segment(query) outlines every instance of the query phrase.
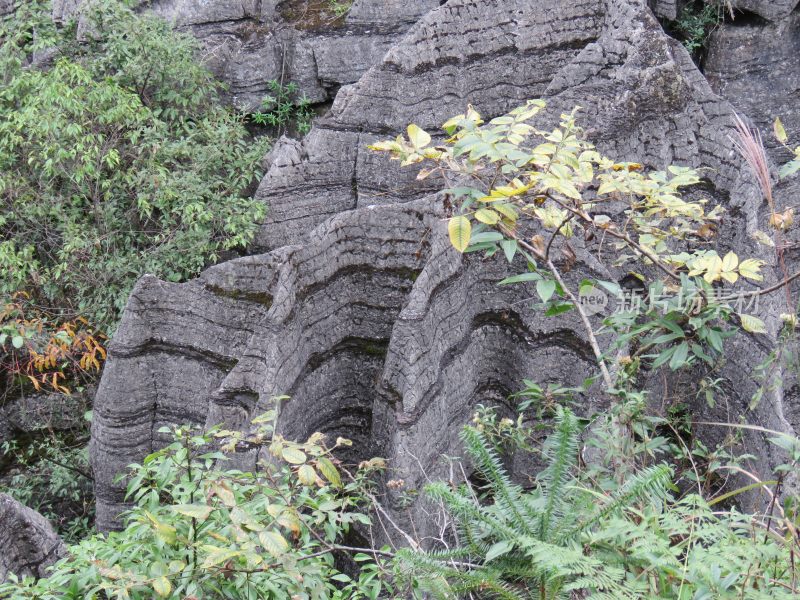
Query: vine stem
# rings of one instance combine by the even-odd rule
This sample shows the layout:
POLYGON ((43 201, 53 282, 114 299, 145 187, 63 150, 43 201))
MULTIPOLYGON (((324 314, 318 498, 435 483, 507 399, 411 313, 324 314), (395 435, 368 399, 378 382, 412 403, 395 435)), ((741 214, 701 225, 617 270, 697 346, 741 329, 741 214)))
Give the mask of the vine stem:
POLYGON ((565 283, 560 273, 551 260, 547 259, 547 264, 554 277, 576 309, 579 315, 587 334, 590 345, 594 353, 602 374, 605 384, 609 390, 614 387, 612 379, 607 367, 593 328, 586 313, 573 293, 565 283))

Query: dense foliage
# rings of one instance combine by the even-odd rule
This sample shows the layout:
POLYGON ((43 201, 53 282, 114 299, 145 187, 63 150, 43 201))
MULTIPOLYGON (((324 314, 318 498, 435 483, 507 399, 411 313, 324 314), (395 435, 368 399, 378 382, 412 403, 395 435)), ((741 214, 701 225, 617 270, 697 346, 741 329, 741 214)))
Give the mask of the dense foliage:
POLYGON ((223 250, 241 247, 250 240, 264 212, 263 204, 242 195, 256 178, 266 142, 250 140, 241 118, 216 102, 218 85, 196 60, 197 44, 190 36, 174 33, 167 23, 155 17, 136 14, 125 3, 115 0, 89 3, 83 14, 79 33, 74 26, 58 29, 52 24, 46 3, 22 3, 17 12, 0 25, 0 227, 4 233, 0 249, 0 291, 5 299, 24 291, 26 304, 57 320, 82 316, 102 330, 112 331, 135 280, 146 272, 173 282, 195 275, 223 250))
POLYGON ((173 430, 175 442, 150 455, 130 472, 128 490, 135 507, 127 516, 124 530, 90 538, 70 547, 70 555, 55 566, 51 578, 0 585, 0 595, 17 600, 90 600, 102 598, 223 598, 249 600, 258 599, 377 599, 383 585, 377 580, 377 568, 368 555, 354 554, 361 567, 359 580, 355 581, 335 567, 334 555, 343 537, 355 523, 369 524, 368 518, 359 511, 370 473, 381 465, 380 461, 365 462, 353 476, 337 467, 331 449, 351 443, 341 438, 329 448, 322 434, 315 434, 304 443, 293 443, 273 434, 276 409, 254 420, 251 434, 216 430, 204 433, 184 427, 173 430), (238 452, 262 451, 254 473, 221 469, 238 452), (223 451, 214 451, 210 443, 221 442, 223 451))

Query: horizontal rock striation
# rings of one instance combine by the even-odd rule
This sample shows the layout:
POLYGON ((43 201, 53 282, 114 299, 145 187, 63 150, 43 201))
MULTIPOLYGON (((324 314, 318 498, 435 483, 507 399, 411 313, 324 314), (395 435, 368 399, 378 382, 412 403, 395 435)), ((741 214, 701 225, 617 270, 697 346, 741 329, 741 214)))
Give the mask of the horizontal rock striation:
MULTIPOLYGON (((504 405, 523 377, 575 385, 594 372, 594 359, 576 316, 547 319, 529 306, 535 290, 522 286, 497 286, 497 280, 523 267, 457 253, 449 247, 442 219, 452 210, 435 181, 416 182, 412 168, 406 171, 364 148, 377 137, 394 135, 412 121, 431 130, 472 102, 485 116, 494 117, 534 96, 548 99, 551 118, 579 103, 589 135, 608 154, 659 168, 674 163, 708 167, 707 194, 730 209, 720 244, 775 262, 749 239, 763 206, 753 181, 731 148, 731 106, 710 88, 681 45, 665 36, 644 0, 451 0, 428 13, 355 84, 341 89, 330 113, 302 142, 283 139, 269 158, 270 166, 257 194, 270 204, 270 216, 257 239, 258 254, 217 265, 189 284, 168 284, 146 276, 136 286, 113 344, 95 405, 91 453, 97 488, 99 529, 113 528, 123 503, 123 489, 113 482, 114 475, 164 441, 155 433, 162 424, 188 422, 242 426, 277 394, 293 396, 281 409, 280 426, 284 435, 302 438, 317 430, 354 439, 350 460, 377 454, 390 458, 393 469, 414 489, 442 469, 441 455, 459 455, 458 431, 478 403, 504 405)), ((743 414, 756 387, 748 367, 771 350, 777 325, 777 311, 767 321, 773 336, 741 341, 721 374, 727 395, 715 410, 694 407, 711 421, 743 414)), ((578 265, 568 276, 578 282, 582 276, 615 277, 594 258, 595 247, 577 245, 578 265)), ((768 397, 750 420, 788 431, 779 394, 768 397)), ((680 392, 680 380, 651 384, 661 402, 680 392)), ((602 400, 591 390, 585 399, 587 413, 602 400)), ((365 1, 351 17, 373 18, 365 1)), ((764 461, 772 460, 754 437, 764 461)))

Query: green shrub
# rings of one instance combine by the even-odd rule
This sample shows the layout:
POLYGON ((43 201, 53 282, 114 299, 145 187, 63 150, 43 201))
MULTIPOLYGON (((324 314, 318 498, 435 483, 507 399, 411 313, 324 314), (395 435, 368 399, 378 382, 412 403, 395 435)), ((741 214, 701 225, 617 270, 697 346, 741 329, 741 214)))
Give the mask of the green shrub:
POLYGON ((112 331, 136 279, 147 272, 173 282, 193 276, 225 250, 245 246, 264 215, 264 204, 242 195, 256 178, 267 142, 249 139, 241 117, 216 104, 218 85, 195 60, 196 44, 190 36, 173 33, 167 24, 156 17, 136 14, 121 2, 110 0, 90 4, 87 20, 88 42, 76 44, 74 28, 58 32, 48 22, 47 4, 29 3, 1 25, 0 69, 4 79, 0 95, 0 224, 5 238, 0 248, 1 294, 28 291, 33 303, 57 314, 85 316, 99 328, 112 331), (29 66, 30 57, 49 52, 57 57, 50 67, 29 66))
POLYGON ((297 93, 298 85, 292 82, 285 85, 276 80, 271 80, 268 84, 271 93, 266 96, 262 102, 261 110, 250 116, 254 123, 272 128, 278 136, 284 133, 292 127, 301 135, 307 134, 311 129, 314 112, 308 99, 304 94, 298 97, 297 93))
POLYGON ((275 409, 254 421, 254 433, 246 436, 236 432, 214 431, 204 434, 186 427, 175 428, 173 443, 145 458, 142 464, 133 466, 129 478, 129 497, 136 505, 126 516, 124 530, 103 536, 95 536, 69 547, 69 556, 55 565, 49 578, 0 585, 0 596, 14 600, 92 600, 104 598, 152 599, 223 598, 244 600, 302 598, 310 600, 365 599, 376 600, 384 587, 376 577, 378 568, 369 556, 341 544, 342 537, 356 524, 369 525, 369 519, 362 511, 368 476, 381 461, 366 462, 352 477, 337 464, 332 449, 350 442, 341 438, 328 447, 322 434, 314 434, 306 443, 294 443, 272 434, 276 413, 275 409), (237 450, 264 452, 254 473, 221 469, 237 450), (352 552, 359 566, 355 581, 334 566, 334 552, 352 552), (213 449, 221 442, 223 451, 213 449))
MULTIPOLYGON (((465 428, 461 436, 468 456, 486 484, 478 488, 467 482, 456 488, 450 483, 436 482, 425 488, 430 498, 442 506, 451 518, 452 539, 459 541, 454 548, 428 551, 401 550, 398 562, 398 575, 415 597, 451 598, 488 597, 510 600, 568 598, 575 592, 582 598, 634 599, 639 598, 796 598, 792 549, 796 539, 768 531, 757 515, 747 515, 734 510, 720 511, 714 507, 722 499, 708 500, 693 492, 675 498, 672 469, 664 462, 640 468, 619 484, 577 464, 584 425, 567 409, 557 409, 554 430, 541 450, 548 464, 535 479, 534 489, 524 490, 513 482, 503 466, 491 417, 476 418, 476 425, 465 428)), ((608 444, 590 434, 582 443, 608 449, 608 444)), ((800 442, 787 437, 781 439, 799 446, 800 442)))

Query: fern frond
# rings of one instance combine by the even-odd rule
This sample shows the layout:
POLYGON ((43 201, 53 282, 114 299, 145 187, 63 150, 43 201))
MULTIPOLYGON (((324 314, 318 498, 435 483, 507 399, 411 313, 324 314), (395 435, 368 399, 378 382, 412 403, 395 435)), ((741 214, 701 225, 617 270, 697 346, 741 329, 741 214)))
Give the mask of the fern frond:
POLYGON ((489 514, 487 510, 475 505, 473 499, 454 492, 448 485, 441 482, 435 482, 426 486, 425 490, 432 499, 441 501, 452 514, 464 522, 471 520, 483 523, 495 534, 509 540, 514 540, 518 535, 517 531, 512 527, 489 514))
POLYGON ((605 504, 586 520, 570 530, 564 535, 564 539, 568 539, 577 534, 590 528, 611 514, 625 507, 630 506, 644 498, 651 500, 662 500, 668 497, 668 489, 672 481, 672 470, 668 465, 662 464, 646 468, 631 477, 605 504))
POLYGON ((521 500, 523 493, 521 487, 513 483, 504 468, 499 457, 483 433, 472 427, 465 427, 461 433, 461 438, 467 452, 477 469, 490 484, 495 503, 513 520, 513 525, 517 530, 528 533, 532 531, 532 520, 536 516, 529 513, 528 508, 521 500))
POLYGON ((559 409, 556 419, 556 430, 546 441, 544 445, 544 456, 548 461, 548 465, 540 477, 545 498, 545 506, 540 518, 539 535, 540 540, 552 539, 551 524, 554 516, 559 514, 568 496, 565 492, 565 488, 572 479, 572 471, 576 463, 577 457, 580 428, 577 418, 569 409, 559 409))

